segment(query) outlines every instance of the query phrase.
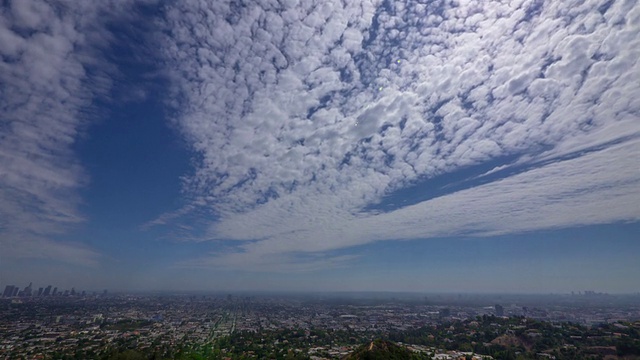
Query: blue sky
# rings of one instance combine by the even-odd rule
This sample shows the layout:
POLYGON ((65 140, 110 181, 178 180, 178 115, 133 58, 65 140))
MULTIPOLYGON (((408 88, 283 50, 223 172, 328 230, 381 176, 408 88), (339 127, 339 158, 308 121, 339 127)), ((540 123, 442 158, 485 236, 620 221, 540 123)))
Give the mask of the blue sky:
POLYGON ((355 1, 347 4, 309 1, 209 2, 114 1, 86 2, 6 1, 0 15, 0 283, 123 290, 299 290, 547 293, 589 290, 616 292, 640 292, 640 90, 640 28, 640 5, 633 1, 456 1, 406 2, 355 1))

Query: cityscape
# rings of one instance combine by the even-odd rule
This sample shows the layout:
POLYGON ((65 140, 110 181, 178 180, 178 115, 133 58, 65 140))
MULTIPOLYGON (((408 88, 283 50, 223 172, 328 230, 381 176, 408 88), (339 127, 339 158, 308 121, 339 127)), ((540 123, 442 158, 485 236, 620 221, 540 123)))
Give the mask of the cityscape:
POLYGON ((592 291, 543 295, 378 293, 140 293, 91 292, 68 290, 56 292, 47 287, 33 291, 31 283, 22 289, 8 284, 0 301, 0 359, 117 359, 121 356, 142 356, 146 359, 190 358, 197 355, 204 359, 341 359, 357 353, 361 344, 384 339, 423 359, 512 359, 547 358, 551 359, 580 358, 632 358, 625 355, 640 356, 640 294, 614 295, 592 291))
MULTIPOLYGON (((25 286, 21 291, 19 286, 11 285, 6 285, 2 294, 2 298, 21 298, 44 297, 68 296, 75 297, 77 296, 82 297, 88 296, 87 292, 85 290, 77 291, 73 287, 69 290, 64 289, 58 290, 58 287, 53 287, 49 285, 45 287, 39 287, 37 291, 33 288, 33 284, 29 282, 29 285, 25 286)), ((108 291, 106 289, 101 292, 101 296, 106 296, 108 291)), ((95 296, 99 295, 94 291, 89 294, 90 295, 95 296)))

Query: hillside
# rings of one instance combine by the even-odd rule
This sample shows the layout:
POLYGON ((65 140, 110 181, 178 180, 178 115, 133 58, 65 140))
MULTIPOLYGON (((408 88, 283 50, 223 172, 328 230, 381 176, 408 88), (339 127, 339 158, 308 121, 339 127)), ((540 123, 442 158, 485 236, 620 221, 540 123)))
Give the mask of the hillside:
POLYGON ((422 359, 419 355, 393 342, 381 340, 375 340, 367 344, 363 345, 350 354, 342 358, 342 360, 413 360, 422 359))

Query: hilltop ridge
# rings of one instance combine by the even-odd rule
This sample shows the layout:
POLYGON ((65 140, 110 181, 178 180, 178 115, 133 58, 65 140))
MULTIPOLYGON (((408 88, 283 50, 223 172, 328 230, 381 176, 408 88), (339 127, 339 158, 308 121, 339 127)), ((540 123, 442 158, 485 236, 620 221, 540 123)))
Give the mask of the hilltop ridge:
POLYGON ((393 342, 379 339, 377 339, 361 346, 353 352, 342 358, 342 360, 381 360, 385 359, 390 360, 417 360, 422 358, 419 354, 415 353, 404 347, 393 342))

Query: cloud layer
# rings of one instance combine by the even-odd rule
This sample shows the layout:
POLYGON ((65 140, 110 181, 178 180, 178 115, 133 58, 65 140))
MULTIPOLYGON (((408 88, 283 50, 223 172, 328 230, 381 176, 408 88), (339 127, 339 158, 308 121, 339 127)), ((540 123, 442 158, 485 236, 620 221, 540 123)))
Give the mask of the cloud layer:
POLYGON ((633 1, 544 2, 540 1, 483 2, 451 1, 399 4, 375 2, 262 2, 241 6, 186 1, 168 9, 164 52, 174 76, 176 108, 181 109, 175 119, 202 160, 187 184, 194 205, 212 212, 207 238, 249 241, 202 262, 222 266, 241 266, 248 263, 264 265, 287 263, 281 257, 300 252, 324 252, 378 240, 425 238, 461 234, 485 235, 599 223, 639 220, 639 100, 640 5, 633 1), (382 214, 362 210, 384 199, 385 195, 413 183, 469 167, 515 156, 515 163, 495 163, 505 173, 511 167, 527 170, 482 185, 382 214))
POLYGON ((640 5, 633 1, 576 1, 554 2, 520 0, 505 2, 434 1, 429 3, 264 1, 238 6, 234 3, 186 1, 167 9, 164 56, 174 76, 176 121, 201 158, 195 173, 186 183, 192 206, 210 211, 210 224, 205 238, 243 240, 239 247, 203 261, 221 266, 283 263, 282 255, 309 252, 320 253, 378 240, 426 238, 459 234, 486 235, 640 219, 639 112, 640 5), (363 210, 402 187, 476 165, 494 163, 506 175, 509 168, 521 169, 492 182, 382 214, 363 210), (499 163, 506 157, 518 159, 512 163, 499 163))
POLYGON ((20 0, 5 2, 0 12, 0 235, 4 256, 22 258, 26 257, 49 258, 80 264, 94 264, 98 256, 95 252, 81 245, 52 240, 85 220, 78 208, 81 201, 78 190, 88 183, 88 178, 73 151, 73 145, 97 116, 92 101, 100 96, 103 101, 108 98, 111 85, 112 66, 100 57, 100 50, 110 43, 110 34, 104 26, 108 17, 119 12, 125 3, 120 4, 61 1, 20 0))
MULTIPOLYGON (((357 255, 345 249, 375 241, 419 239, 458 235, 486 236, 562 227, 640 220, 640 95, 640 38, 640 5, 633 1, 441 1, 398 3, 377 1, 337 2, 292 1, 219 2, 185 1, 166 3, 159 18, 148 18, 163 29, 158 37, 159 55, 171 79, 172 120, 198 155, 195 173, 185 177, 186 206, 147 224, 168 224, 198 240, 229 240, 230 245, 196 262, 197 266, 287 271, 320 269, 352 262, 357 255), (476 167, 494 169, 465 182, 468 186, 431 197, 422 192, 435 180, 476 167), (386 211, 376 210, 399 190, 422 183, 405 202, 410 205, 386 211)), ((52 258, 85 264, 95 263, 98 254, 82 246, 52 240, 83 221, 78 190, 90 182, 72 148, 96 116, 93 100, 108 101, 115 65, 102 58, 101 51, 114 41, 107 22, 126 21, 130 1, 82 4, 66 1, 7 1, 0 15, 0 235, 6 256, 52 258)))

